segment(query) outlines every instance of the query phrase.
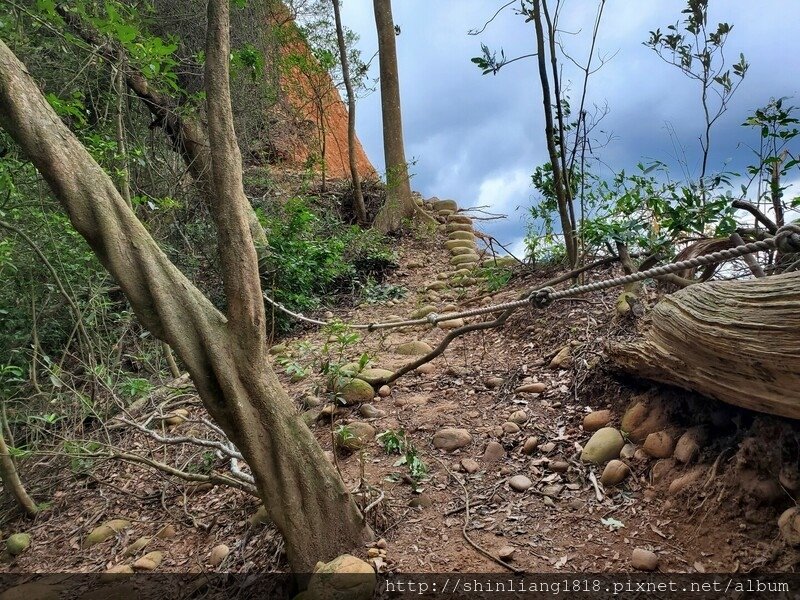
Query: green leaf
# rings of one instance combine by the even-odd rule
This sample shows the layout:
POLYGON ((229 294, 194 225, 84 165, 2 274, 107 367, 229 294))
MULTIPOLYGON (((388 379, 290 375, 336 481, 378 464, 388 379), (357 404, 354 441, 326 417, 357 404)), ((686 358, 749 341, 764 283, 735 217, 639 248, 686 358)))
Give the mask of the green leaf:
POLYGON ((51 17, 56 16, 55 7, 55 0, 37 0, 37 9, 44 14, 51 17))
POLYGON ((135 28, 129 25, 123 24, 117 24, 115 28, 115 34, 118 40, 123 44, 128 44, 134 40, 137 36, 138 32, 135 28))

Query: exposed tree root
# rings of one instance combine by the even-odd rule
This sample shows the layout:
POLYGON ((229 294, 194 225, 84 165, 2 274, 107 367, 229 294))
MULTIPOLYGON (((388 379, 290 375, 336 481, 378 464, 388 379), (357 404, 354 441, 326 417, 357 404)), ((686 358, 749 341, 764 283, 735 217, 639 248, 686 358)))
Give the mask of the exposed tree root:
MULTIPOLYGON (((440 343, 430 352, 403 366, 387 378, 377 381, 376 385, 390 384, 409 372, 435 359, 445 351, 452 341, 461 336, 470 332, 490 329, 503 326, 508 319, 517 309, 506 309, 495 320, 468 324, 450 331, 440 343)), ((589 264, 547 281, 540 285, 536 289, 552 286, 570 280, 587 271, 617 262, 618 257, 608 257, 589 264)), ((530 295, 534 290, 528 290, 519 297, 524 298, 530 295)))

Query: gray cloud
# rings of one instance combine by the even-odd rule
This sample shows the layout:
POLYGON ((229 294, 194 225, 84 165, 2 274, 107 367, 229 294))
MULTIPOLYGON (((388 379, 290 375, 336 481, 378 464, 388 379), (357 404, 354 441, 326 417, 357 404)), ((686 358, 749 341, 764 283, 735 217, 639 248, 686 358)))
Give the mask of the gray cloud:
MULTIPOLYGON (((395 20, 401 27, 398 48, 407 155, 415 161, 413 187, 426 196, 452 197, 465 206, 491 201, 495 209, 511 214, 509 221, 485 223, 485 229, 503 240, 518 241, 524 233, 524 210, 514 212, 516 206, 528 207, 535 199, 527 183, 534 168, 546 160, 540 93, 534 63, 529 60, 509 65, 496 76, 482 76, 469 59, 480 54, 481 42, 511 57, 531 52, 534 44, 532 27, 510 11, 503 12, 480 37, 468 36, 467 31, 481 26, 503 2, 472 0, 445 1, 393 0, 395 20)), ((615 135, 612 142, 598 151, 603 161, 615 170, 632 168, 645 157, 663 160, 680 172, 679 164, 684 159, 695 176, 699 159, 698 137, 702 123, 698 84, 684 77, 641 44, 651 30, 678 21, 684 2, 677 0, 657 2, 608 2, 598 43, 601 54, 615 56, 590 81, 589 103, 608 104, 610 110, 600 128, 615 135), (668 123, 687 154, 682 160, 667 132, 668 123)), ((751 64, 748 76, 715 131, 712 169, 742 169, 750 157, 742 143, 756 143, 756 133, 739 126, 749 113, 773 97, 797 96, 800 79, 800 39, 795 30, 800 18, 800 3, 793 0, 774 0, 757 4, 744 0, 711 1, 711 22, 726 21, 735 25, 727 45, 729 60, 742 50, 751 64)), ((566 1, 561 23, 564 29, 581 35, 564 35, 564 42, 577 58, 586 54, 586 35, 591 29, 597 4, 584 0, 566 1)), ((358 111, 358 133, 372 161, 381 170, 383 165, 379 92, 360 100, 358 111)), ((349 27, 360 33, 363 55, 372 56, 376 47, 371 1, 344 0, 344 17, 349 27)), ((578 73, 565 62, 566 73, 577 93, 578 73)))

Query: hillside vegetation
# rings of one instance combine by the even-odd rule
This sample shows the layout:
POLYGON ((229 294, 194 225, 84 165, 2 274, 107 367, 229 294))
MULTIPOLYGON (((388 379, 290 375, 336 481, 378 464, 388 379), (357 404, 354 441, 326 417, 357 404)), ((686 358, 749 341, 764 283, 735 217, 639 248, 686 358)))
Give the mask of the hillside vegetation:
MULTIPOLYGON (((246 580, 209 574, 295 573, 264 584, 277 594, 371 598, 377 575, 467 573, 792 573, 800 545, 800 403, 800 225, 788 182, 798 172, 797 120, 789 99, 768 99, 743 125, 760 140, 747 174, 716 172, 710 159, 716 124, 749 71, 747 59, 723 60, 731 25, 709 23, 707 0, 689 0, 678 25, 649 33, 644 45, 701 87, 700 174, 682 181, 656 161, 605 178, 599 125, 604 115, 589 109, 595 47, 578 67, 577 87, 561 80, 564 56, 557 19, 562 2, 523 0, 518 11, 536 35, 536 56, 514 58, 485 46, 473 62, 487 75, 523 58, 539 75, 548 163, 530 168, 535 192, 523 257, 484 231, 485 207, 413 192, 403 141, 395 29, 389 0, 375 0, 386 173, 378 174, 354 133, 355 98, 372 85, 351 31, 342 25, 338 2, 122 0, 54 2, 0 4, 0 509, 5 579, 0 598, 127 597, 145 590, 123 575, 137 572, 182 573, 146 590, 162 598, 182 593, 250 597, 265 592, 246 580), (92 580, 26 578, 36 573, 98 573, 92 580)), ((603 0, 593 33, 602 27, 603 0)))

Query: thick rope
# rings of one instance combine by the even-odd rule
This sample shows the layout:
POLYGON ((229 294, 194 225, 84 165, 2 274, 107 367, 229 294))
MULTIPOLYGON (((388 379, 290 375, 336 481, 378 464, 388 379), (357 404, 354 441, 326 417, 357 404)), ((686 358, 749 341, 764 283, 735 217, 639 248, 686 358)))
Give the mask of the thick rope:
MULTIPOLYGON (((610 279, 556 291, 550 288, 534 291, 529 298, 532 304, 538 307, 545 307, 553 301, 565 298, 603 290, 618 286, 663 276, 687 269, 717 263, 761 251, 774 249, 777 245, 778 236, 729 249, 722 250, 706 255, 674 263, 659 266, 646 270, 610 279)), ((795 252, 800 251, 800 234, 796 242, 799 248, 795 252)))
MULTIPOLYGON (((433 326, 443 322, 517 309, 531 305, 542 309, 556 300, 568 298, 662 276, 693 268, 714 264, 762 251, 777 249, 783 253, 800 253, 800 225, 791 224, 780 228, 774 237, 674 263, 658 266, 647 270, 592 283, 563 289, 557 291, 552 288, 535 289, 526 299, 492 305, 456 313, 441 315, 433 312, 422 318, 384 323, 360 324, 345 324, 348 328, 368 331, 429 324, 433 326)), ((312 319, 291 311, 264 294, 265 300, 276 308, 298 320, 326 327, 334 323, 312 319)))

